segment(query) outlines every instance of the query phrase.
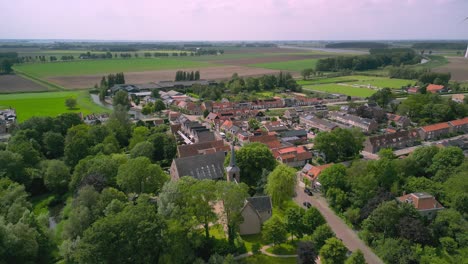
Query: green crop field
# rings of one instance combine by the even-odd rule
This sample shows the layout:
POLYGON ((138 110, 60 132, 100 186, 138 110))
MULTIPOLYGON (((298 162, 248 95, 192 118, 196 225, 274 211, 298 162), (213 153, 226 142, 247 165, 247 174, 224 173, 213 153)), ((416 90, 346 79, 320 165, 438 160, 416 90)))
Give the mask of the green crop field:
POLYGON ((15 108, 20 122, 34 116, 56 116, 63 113, 69 112, 73 112, 77 113, 81 112, 84 114, 109 112, 110 110, 94 103, 90 97, 88 91, 75 91, 71 92, 55 92, 33 93, 10 94, 0 95, 0 108, 10 107, 15 108), (70 111, 65 105, 65 100, 68 98, 77 98, 77 107, 70 111))
POLYGON ((366 85, 364 86, 370 85, 375 87, 382 88, 388 87, 389 88, 398 89, 409 84, 413 84, 416 82, 411 80, 398 79, 394 79, 383 77, 365 76, 355 75, 350 76, 346 76, 331 78, 322 78, 310 80, 301 80, 297 82, 301 85, 314 85, 319 84, 342 83, 346 83, 350 85, 366 85))
POLYGON ((173 69, 179 69, 195 67, 202 67, 213 66, 210 64, 205 62, 191 61, 174 58, 141 58, 137 59, 124 59, 90 60, 83 60, 67 62, 38 63, 30 64, 23 64, 15 66, 15 70, 38 77, 63 76, 73 76, 99 74, 103 74, 121 72, 130 72, 173 69))
POLYGON ((368 97, 375 93, 377 91, 370 89, 366 88, 362 88, 347 86, 336 84, 324 84, 320 85, 315 85, 303 86, 303 89, 310 90, 321 91, 329 93, 343 94, 346 95, 360 97, 364 97, 362 98, 368 97))
POLYGON ((315 68, 316 62, 317 64, 318 59, 306 59, 304 60, 294 60, 282 62, 260 63, 255 64, 251 64, 248 66, 257 67, 271 69, 279 70, 283 70, 299 72, 307 68, 315 68))

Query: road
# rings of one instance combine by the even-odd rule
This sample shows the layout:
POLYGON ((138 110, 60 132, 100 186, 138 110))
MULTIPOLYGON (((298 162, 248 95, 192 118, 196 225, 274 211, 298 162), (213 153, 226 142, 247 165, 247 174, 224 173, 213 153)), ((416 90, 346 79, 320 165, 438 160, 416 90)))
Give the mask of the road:
POLYGON ((354 252, 358 249, 361 250, 368 264, 383 264, 383 261, 379 259, 379 257, 361 240, 360 240, 355 231, 354 231, 345 224, 343 220, 338 217, 328 205, 324 198, 315 193, 314 192, 314 196, 311 197, 305 194, 302 187, 297 186, 296 189, 297 195, 294 199, 296 203, 302 206, 303 202, 306 201, 310 202, 311 204, 319 210, 326 220, 328 224, 334 232, 338 238, 340 238, 348 249, 354 252))

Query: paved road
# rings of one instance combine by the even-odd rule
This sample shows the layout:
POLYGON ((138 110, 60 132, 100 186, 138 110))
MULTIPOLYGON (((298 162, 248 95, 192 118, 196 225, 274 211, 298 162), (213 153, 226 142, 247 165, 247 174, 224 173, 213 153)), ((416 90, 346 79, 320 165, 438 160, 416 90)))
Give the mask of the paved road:
POLYGON ((356 233, 343 222, 329 207, 325 199, 314 193, 314 196, 311 197, 305 194, 302 187, 297 186, 296 189, 297 195, 294 199, 301 207, 304 201, 310 202, 310 203, 319 210, 324 217, 331 228, 335 233, 338 238, 340 238, 348 249, 354 252, 355 250, 360 249, 363 253, 367 263, 370 264, 383 264, 383 263, 362 240, 360 240, 356 233))

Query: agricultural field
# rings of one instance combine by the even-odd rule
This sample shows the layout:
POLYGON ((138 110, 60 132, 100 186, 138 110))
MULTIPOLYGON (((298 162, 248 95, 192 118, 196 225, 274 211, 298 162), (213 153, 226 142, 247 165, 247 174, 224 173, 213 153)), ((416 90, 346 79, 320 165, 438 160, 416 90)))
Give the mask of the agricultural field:
POLYGON ((329 84, 313 85, 309 85, 303 86, 303 89, 308 90, 316 91, 320 91, 335 94, 342 94, 352 96, 365 98, 370 96, 376 92, 376 90, 366 88, 354 87, 346 83, 347 84, 329 84))
MULTIPOLYGON (((186 68, 185 71, 195 71, 199 70, 202 79, 226 79, 231 77, 233 73, 237 73, 240 76, 260 76, 266 74, 275 74, 280 71, 274 70, 257 68, 253 68, 241 66, 227 66, 221 65, 216 67, 192 68, 186 68)), ((48 81, 57 84, 68 89, 83 89, 90 88, 99 83, 103 75, 95 75, 67 76, 50 77, 45 79, 48 81)), ((178 69, 174 69, 170 70, 147 71, 133 72, 125 72, 125 79, 127 83, 141 84, 143 83, 173 80, 178 69)))
POLYGON ((380 88, 386 88, 399 89, 403 86, 410 84, 414 84, 415 81, 400 79, 393 79, 384 77, 366 76, 354 75, 349 76, 345 76, 332 78, 322 78, 310 80, 301 80, 297 82, 301 85, 313 85, 322 84, 341 83, 345 83, 350 85, 365 86, 369 86, 380 88))
POLYGON ((84 91, 68 91, 66 92, 56 92, 34 93, 10 94, 0 95, 0 108, 10 107, 15 108, 20 122, 34 116, 56 116, 63 113, 71 112, 78 113, 80 112, 84 114, 108 112, 111 110, 100 106, 93 102, 88 92, 84 91), (65 106, 65 100, 68 98, 77 98, 77 108, 70 110, 65 106))
POLYGON ((318 59, 305 59, 301 60, 292 60, 279 62, 263 63, 250 64, 249 66, 253 67, 257 67, 271 69, 290 71, 296 72, 300 72, 304 69, 309 68, 315 68, 316 62, 317 64, 318 59))
POLYGON ((468 81, 468 60, 463 57, 449 57, 447 58, 448 62, 449 63, 439 67, 435 67, 434 71, 439 72, 450 72, 452 77, 451 79, 455 81, 468 81))
POLYGON ((193 67, 207 67, 211 65, 208 63, 182 60, 173 58, 150 58, 146 59, 143 58, 139 59, 119 59, 85 60, 79 60, 66 62, 37 63, 16 65, 13 69, 36 77, 67 76, 74 76, 96 74, 106 74, 120 72, 129 72, 158 70, 171 69, 181 69, 193 67))
POLYGON ((37 83, 33 81, 18 75, 0 75, 0 93, 12 93, 31 92, 35 92, 46 91, 49 89, 48 88, 37 83))

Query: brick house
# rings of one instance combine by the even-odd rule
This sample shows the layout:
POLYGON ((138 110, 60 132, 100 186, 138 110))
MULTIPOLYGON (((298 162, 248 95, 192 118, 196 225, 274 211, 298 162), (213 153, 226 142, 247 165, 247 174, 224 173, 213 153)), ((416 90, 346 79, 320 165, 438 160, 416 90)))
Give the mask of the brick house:
POLYGON ((401 196, 395 199, 400 202, 412 204, 420 214, 430 219, 434 218, 437 212, 445 209, 435 198, 435 197, 427 193, 422 192, 420 193, 412 193, 401 196))
POLYGON ((393 122, 398 127, 405 128, 411 125, 411 122, 409 118, 405 116, 396 115, 396 114, 387 113, 387 118, 389 123, 393 122))
POLYGON ((273 151, 275 158, 280 162, 286 165, 293 167, 302 167, 312 159, 312 153, 307 150, 304 146, 298 146, 296 147, 286 147, 277 149, 273 151))
POLYGON ((450 132, 450 125, 446 122, 442 122, 444 123, 439 123, 431 125, 421 127, 419 131, 420 137, 424 140, 433 140, 448 135, 450 132))
POLYGON ((324 131, 328 132, 338 127, 339 126, 335 123, 331 122, 327 120, 318 118, 312 115, 308 115, 304 117, 300 117, 300 124, 304 124, 307 129, 317 129, 320 131, 324 131))
POLYGON ((455 133, 468 133, 468 117, 464 117, 466 118, 455 120, 449 121, 448 123, 450 126, 450 132, 455 133))
POLYGON ((386 148, 397 149, 409 147, 414 146, 419 139, 420 141, 420 136, 416 129, 412 130, 406 131, 398 131, 394 133, 387 134, 369 137, 367 137, 364 143, 364 151, 372 153, 377 153, 381 149, 386 148))
POLYGON ((365 132, 369 133, 374 131, 378 129, 378 125, 376 121, 372 119, 364 118, 357 116, 341 112, 331 112, 329 117, 339 122, 359 128, 365 132))

